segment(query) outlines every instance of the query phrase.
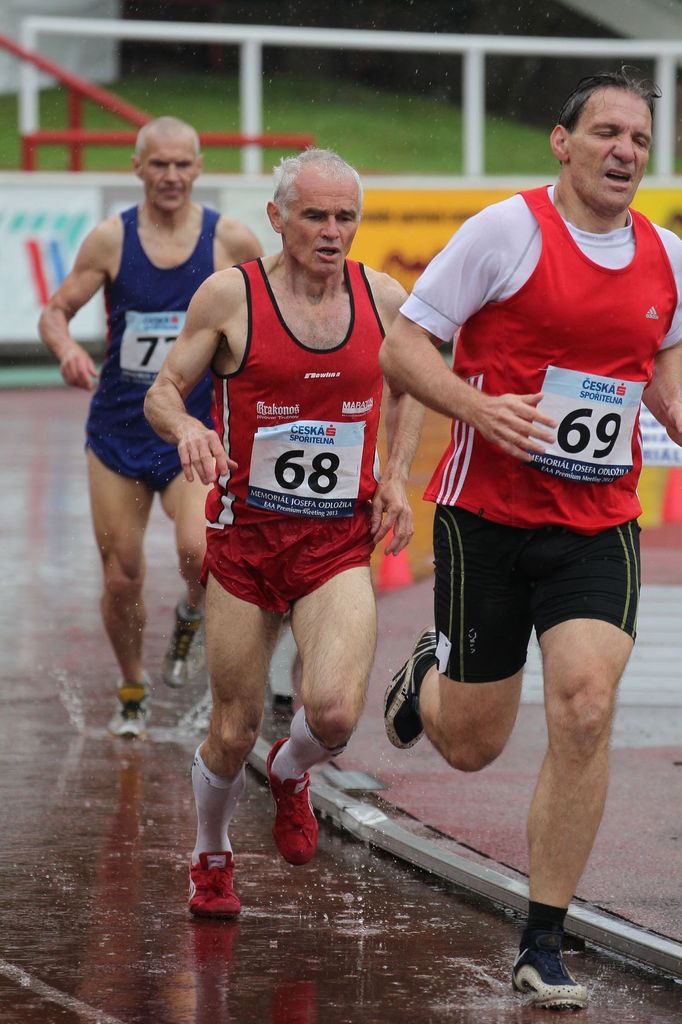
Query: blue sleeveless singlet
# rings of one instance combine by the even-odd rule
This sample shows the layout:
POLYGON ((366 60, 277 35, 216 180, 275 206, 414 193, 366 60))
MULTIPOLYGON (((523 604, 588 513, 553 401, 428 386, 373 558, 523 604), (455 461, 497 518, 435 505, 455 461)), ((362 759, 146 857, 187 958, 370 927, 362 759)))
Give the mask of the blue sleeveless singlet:
MULTIPOLYGON (((214 272, 213 245, 215 230, 220 214, 204 207, 201 233, 191 257, 175 268, 163 269, 152 264, 142 248, 137 231, 138 210, 134 207, 121 212, 124 234, 120 268, 116 279, 105 288, 108 342, 98 388, 92 398, 86 429, 87 444, 104 464, 125 476, 142 480, 154 490, 162 490, 182 471, 176 447, 163 442, 147 423, 143 413, 144 398, 174 340, 181 331, 190 300, 201 283, 214 272)), ((212 381, 208 373, 186 399, 189 413, 211 427, 212 381)))

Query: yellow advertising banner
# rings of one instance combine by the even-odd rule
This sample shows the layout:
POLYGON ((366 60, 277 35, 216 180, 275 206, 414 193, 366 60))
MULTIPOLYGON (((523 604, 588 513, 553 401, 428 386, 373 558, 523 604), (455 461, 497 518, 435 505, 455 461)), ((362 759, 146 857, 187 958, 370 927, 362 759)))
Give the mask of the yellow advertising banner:
MULTIPOLYGON (((442 190, 420 189, 376 189, 368 188, 365 192, 362 222, 351 252, 352 257, 393 276, 409 291, 424 268, 443 247, 464 221, 484 207, 514 194, 519 189, 446 189, 442 190)), ((640 189, 634 206, 651 220, 682 235, 682 185, 680 189, 640 189)))
POLYGON ((638 192, 633 206, 655 223, 671 230, 682 237, 682 181, 679 189, 655 189, 641 188, 638 192))

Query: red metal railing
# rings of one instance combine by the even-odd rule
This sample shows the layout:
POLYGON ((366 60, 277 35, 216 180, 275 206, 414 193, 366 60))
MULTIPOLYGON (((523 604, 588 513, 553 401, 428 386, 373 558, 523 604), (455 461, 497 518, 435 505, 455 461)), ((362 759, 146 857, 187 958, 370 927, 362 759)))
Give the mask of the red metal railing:
MULTIPOLYGON (((106 145, 127 145, 134 146, 138 133, 129 131, 76 129, 72 128, 61 130, 39 130, 25 134, 22 138, 22 170, 36 171, 36 149, 42 145, 68 145, 70 149, 70 170, 78 171, 82 170, 82 147, 87 144, 106 145)), ((239 147, 252 144, 267 148, 302 149, 314 143, 314 136, 297 133, 293 134, 278 134, 246 135, 231 133, 199 132, 199 138, 203 147, 239 147)))
MULTIPOLYGON (((38 130, 23 134, 21 164, 22 170, 35 171, 38 147, 45 145, 67 145, 69 149, 69 171, 82 171, 83 147, 87 145, 134 145, 137 133, 132 131, 89 130, 82 127, 83 100, 87 99, 138 128, 152 119, 152 115, 126 102, 107 90, 93 84, 36 53, 26 49, 4 34, 0 34, 0 46, 21 60, 28 61, 66 86, 68 90, 68 128, 61 130, 38 130)), ((238 147, 251 144, 269 148, 285 148, 302 149, 314 143, 314 136, 300 133, 272 133, 249 136, 236 133, 198 132, 201 144, 208 147, 238 147)))

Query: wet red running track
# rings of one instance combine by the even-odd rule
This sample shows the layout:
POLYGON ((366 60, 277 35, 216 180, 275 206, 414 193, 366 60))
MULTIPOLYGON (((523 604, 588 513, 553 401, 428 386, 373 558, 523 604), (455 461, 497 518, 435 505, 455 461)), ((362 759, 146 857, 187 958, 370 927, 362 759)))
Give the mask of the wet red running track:
MULTIPOLYGON (((431 1024, 521 1024, 556 1020, 556 1014, 533 1010, 510 989, 509 974, 519 931, 513 916, 371 850, 329 827, 322 828, 319 855, 305 868, 291 868, 276 855, 270 835, 272 816, 268 791, 253 773, 233 827, 237 866, 235 884, 245 908, 239 922, 194 922, 186 912, 187 863, 195 826, 188 767, 206 718, 205 679, 177 693, 162 686, 158 671, 177 595, 170 529, 159 512, 153 516, 148 545, 149 668, 154 678, 151 734, 143 744, 114 740, 105 733, 117 675, 99 619, 99 566, 89 525, 82 440, 86 396, 64 391, 2 393, 0 567, 4 581, 0 627, 3 656, 0 729, 0 920, 0 1023, 7 1024, 395 1024, 403 1020, 431 1024)), ((590 986, 591 1007, 573 1018, 598 1024, 672 1024, 682 1017, 680 987, 591 948, 568 953, 569 966, 590 986)), ((285 723, 269 718, 268 734, 282 734, 285 723)))

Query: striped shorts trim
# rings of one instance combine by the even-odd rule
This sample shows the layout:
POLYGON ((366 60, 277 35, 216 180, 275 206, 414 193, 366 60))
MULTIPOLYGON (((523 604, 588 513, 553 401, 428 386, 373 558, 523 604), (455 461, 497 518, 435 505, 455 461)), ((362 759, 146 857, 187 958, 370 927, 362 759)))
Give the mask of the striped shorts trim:
POLYGON ((569 619, 588 618, 609 622, 635 639, 641 579, 639 528, 636 519, 589 536, 553 526, 530 530, 496 524, 457 507, 437 505, 434 520, 435 587, 434 592, 436 633, 444 635, 451 645, 447 665, 440 669, 450 678, 467 682, 497 681, 517 673, 524 665, 533 628, 539 637, 548 629, 569 619))

